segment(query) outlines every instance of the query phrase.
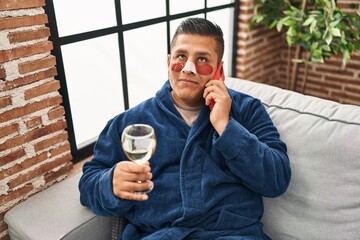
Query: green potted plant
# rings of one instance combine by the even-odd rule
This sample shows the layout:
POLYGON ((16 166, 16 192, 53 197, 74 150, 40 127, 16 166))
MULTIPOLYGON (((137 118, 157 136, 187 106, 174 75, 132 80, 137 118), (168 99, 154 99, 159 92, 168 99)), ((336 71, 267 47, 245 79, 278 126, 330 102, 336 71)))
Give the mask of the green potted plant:
POLYGON ((296 91, 297 79, 297 68, 299 63, 305 64, 305 72, 301 91, 304 92, 306 85, 308 69, 308 65, 315 62, 323 63, 325 59, 329 58, 334 55, 341 55, 343 68, 350 57, 351 53, 360 50, 360 8, 355 11, 355 4, 349 4, 349 7, 354 9, 353 13, 345 12, 336 6, 336 0, 258 0, 255 5, 254 10, 254 15, 252 19, 252 25, 264 24, 269 30, 275 28, 280 32, 285 33, 289 54, 288 71, 293 63, 291 79, 289 72, 288 73, 288 87, 292 90, 296 91), (293 59, 290 59, 292 48, 295 47, 295 54, 293 59))

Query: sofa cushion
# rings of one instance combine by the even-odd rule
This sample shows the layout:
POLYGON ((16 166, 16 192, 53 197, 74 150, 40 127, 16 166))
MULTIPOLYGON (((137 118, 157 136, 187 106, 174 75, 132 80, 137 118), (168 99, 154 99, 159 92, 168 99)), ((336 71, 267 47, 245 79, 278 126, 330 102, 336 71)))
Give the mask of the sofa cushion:
POLYGON ((29 198, 6 213, 5 218, 11 240, 72 240, 85 239, 89 240, 104 239, 111 239, 111 218, 97 216, 91 212, 88 208, 81 206, 79 198, 80 194, 77 187, 81 172, 29 198))
POLYGON ((264 215, 262 220, 264 224, 265 231, 273 240, 290 239, 343 239, 358 239, 360 235, 360 107, 342 104, 285 90, 267 85, 232 78, 228 78, 225 84, 234 89, 249 94, 261 100, 279 131, 281 137, 287 144, 292 171, 292 177, 290 185, 286 193, 278 198, 270 199, 264 198, 264 215))

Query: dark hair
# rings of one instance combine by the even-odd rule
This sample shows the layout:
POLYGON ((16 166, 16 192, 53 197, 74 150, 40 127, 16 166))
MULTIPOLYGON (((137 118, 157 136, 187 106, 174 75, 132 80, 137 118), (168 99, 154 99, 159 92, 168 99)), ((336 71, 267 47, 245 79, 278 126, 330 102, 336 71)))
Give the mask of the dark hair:
POLYGON ((210 21, 203 18, 187 18, 187 19, 181 22, 179 26, 178 26, 171 42, 171 47, 173 47, 173 45, 178 35, 183 34, 193 34, 197 35, 214 37, 215 40, 217 44, 216 49, 216 53, 217 51, 219 58, 219 62, 222 58, 224 53, 224 44, 223 33, 221 29, 218 25, 211 22, 210 21))

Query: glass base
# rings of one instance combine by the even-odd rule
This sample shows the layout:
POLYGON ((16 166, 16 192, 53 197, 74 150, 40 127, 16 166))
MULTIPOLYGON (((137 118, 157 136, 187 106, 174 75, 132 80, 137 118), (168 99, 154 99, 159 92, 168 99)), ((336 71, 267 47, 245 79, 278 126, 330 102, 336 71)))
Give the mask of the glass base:
MULTIPOLYGON (((152 188, 146 190, 140 191, 135 191, 134 194, 139 195, 145 194, 151 192, 153 190, 153 186, 152 188)), ((140 183, 141 183, 141 181, 137 181, 140 183)))

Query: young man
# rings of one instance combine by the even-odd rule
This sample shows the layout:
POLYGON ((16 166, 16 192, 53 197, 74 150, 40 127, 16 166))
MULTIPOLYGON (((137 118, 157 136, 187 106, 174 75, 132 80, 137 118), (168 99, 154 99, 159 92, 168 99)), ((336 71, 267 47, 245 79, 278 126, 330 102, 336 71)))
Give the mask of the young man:
POLYGON ((213 80, 214 73, 223 56, 224 44, 221 28, 202 18, 189 18, 181 23, 174 36, 171 45, 171 52, 168 58, 168 67, 169 79, 154 97, 110 120, 100 136, 94 149, 94 158, 85 164, 79 186, 82 204, 91 208, 96 214, 108 216, 124 215, 129 221, 120 239, 269 239, 264 233, 260 222, 263 212, 262 197, 276 197, 285 192, 290 180, 291 172, 284 142, 280 140, 278 132, 260 101, 244 94, 227 89, 223 81, 213 80), (148 165, 137 165, 127 160, 121 146, 120 137, 124 128, 134 123, 143 123, 151 125, 155 130, 157 141, 156 150, 148 165), (141 195, 133 192, 154 188, 150 193, 141 195), (216 103, 211 111, 208 106, 212 100, 216 103))

